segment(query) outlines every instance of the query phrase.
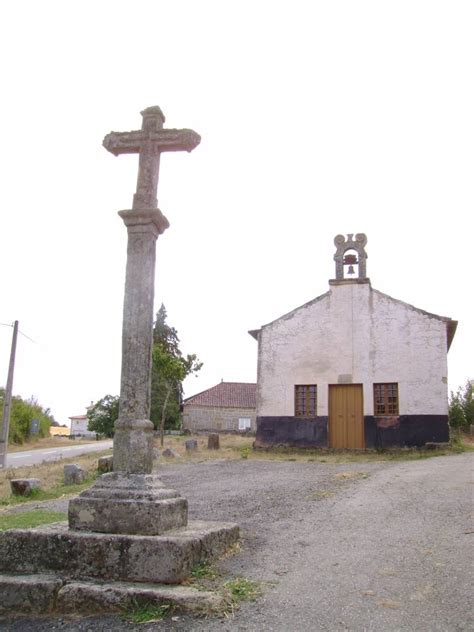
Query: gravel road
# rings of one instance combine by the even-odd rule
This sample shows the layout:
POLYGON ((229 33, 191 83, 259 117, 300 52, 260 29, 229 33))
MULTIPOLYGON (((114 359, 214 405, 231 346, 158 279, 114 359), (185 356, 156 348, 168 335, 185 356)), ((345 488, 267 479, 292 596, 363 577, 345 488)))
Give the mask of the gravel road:
POLYGON ((473 519, 472 510, 472 453, 404 462, 363 463, 334 465, 312 462, 248 460, 174 464, 161 469, 161 479, 188 497, 191 518, 233 521, 240 523, 242 531, 242 549, 240 553, 221 562, 221 568, 228 576, 241 576, 262 582, 263 594, 257 601, 244 603, 231 619, 199 619, 180 615, 177 620, 134 626, 115 617, 97 617, 79 620, 55 619, 0 621, 0 628, 14 632, 57 630, 72 632, 217 630, 224 631, 396 631, 461 631, 474 629, 471 604, 473 519))

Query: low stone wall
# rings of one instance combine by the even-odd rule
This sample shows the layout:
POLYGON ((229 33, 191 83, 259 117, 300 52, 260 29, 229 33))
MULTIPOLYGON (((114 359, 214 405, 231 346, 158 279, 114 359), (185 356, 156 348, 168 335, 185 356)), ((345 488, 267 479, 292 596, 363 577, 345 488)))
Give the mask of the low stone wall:
POLYGON ((200 432, 204 431, 217 432, 239 432, 239 418, 250 418, 251 422, 251 431, 255 433, 256 427, 256 413, 255 409, 243 408, 237 408, 190 406, 185 405, 183 409, 183 430, 188 430, 192 432, 200 432))

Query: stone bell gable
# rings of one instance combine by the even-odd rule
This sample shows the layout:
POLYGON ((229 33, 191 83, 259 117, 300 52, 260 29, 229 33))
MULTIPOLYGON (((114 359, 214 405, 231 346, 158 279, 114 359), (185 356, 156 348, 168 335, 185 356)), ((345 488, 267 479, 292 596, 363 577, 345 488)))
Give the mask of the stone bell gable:
POLYGON ((257 446, 280 444, 358 449, 392 445, 422 445, 429 441, 448 441, 447 352, 454 336, 457 323, 451 319, 424 311, 372 288, 366 273, 365 235, 359 233, 354 241, 349 234, 347 241, 341 236, 336 237, 336 279, 329 281, 329 291, 300 307, 251 333, 258 341, 257 430, 257 446), (356 252, 348 256, 348 249, 356 252))

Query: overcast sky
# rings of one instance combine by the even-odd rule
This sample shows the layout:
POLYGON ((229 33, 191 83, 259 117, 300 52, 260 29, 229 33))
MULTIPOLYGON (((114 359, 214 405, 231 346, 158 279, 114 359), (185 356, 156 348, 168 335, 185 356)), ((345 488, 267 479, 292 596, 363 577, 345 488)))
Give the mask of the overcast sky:
MULTIPOLYGON (((122 310, 127 232, 116 211, 131 207, 138 165, 137 156, 114 157, 101 146, 105 133, 140 128, 142 108, 159 104, 166 117, 166 127, 193 128, 203 139, 195 151, 162 156, 158 201, 171 226, 157 242, 156 309, 164 301, 170 324, 178 329, 183 353, 196 353, 205 364, 198 377, 185 381, 186 397, 221 381, 255 381, 257 342, 247 333, 327 291, 329 279, 334 277, 334 235, 361 232, 367 233, 368 273, 374 288, 428 311, 460 321, 448 358, 450 389, 473 377, 473 292, 474 4, 470 1, 307 0, 87 1, 3 2, 0 11, 0 48, 2 63, 0 198, 1 323, 21 322, 19 339, 13 393, 35 397, 63 423, 106 394, 119 394, 122 310)), ((12 328, 0 325, 0 384, 6 383, 12 328)))

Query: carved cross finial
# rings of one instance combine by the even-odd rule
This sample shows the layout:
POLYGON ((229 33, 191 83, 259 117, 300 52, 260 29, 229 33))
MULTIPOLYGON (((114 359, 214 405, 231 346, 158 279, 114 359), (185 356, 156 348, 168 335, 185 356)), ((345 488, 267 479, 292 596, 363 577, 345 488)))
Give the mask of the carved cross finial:
POLYGON ((139 166, 137 182, 137 189, 133 199, 133 209, 158 209, 157 192, 159 173, 160 156, 162 152, 173 151, 191 151, 200 143, 201 137, 191 129, 163 129, 165 118, 159 106, 152 106, 141 112, 143 118, 141 130, 128 132, 112 132, 106 135, 103 141, 103 146, 116 156, 122 154, 139 153, 139 166))

